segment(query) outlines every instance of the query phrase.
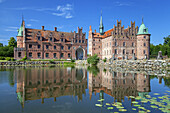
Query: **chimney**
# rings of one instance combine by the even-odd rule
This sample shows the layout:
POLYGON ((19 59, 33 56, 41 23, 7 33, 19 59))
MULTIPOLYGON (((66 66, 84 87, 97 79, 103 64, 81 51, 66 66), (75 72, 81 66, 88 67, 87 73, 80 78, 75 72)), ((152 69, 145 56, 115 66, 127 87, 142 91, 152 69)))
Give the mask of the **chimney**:
POLYGON ((54 31, 57 31, 57 27, 56 28, 55 26, 54 31))
POLYGON ((42 30, 44 31, 44 26, 42 26, 42 30))

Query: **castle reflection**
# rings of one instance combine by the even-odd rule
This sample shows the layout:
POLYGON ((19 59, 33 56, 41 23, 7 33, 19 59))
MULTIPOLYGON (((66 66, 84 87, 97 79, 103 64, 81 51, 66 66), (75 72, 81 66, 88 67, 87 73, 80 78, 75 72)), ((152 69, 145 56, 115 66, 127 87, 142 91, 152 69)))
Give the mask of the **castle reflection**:
POLYGON ((151 76, 140 73, 135 73, 119 72, 111 71, 113 70, 100 69, 100 70, 97 75, 98 76, 95 76, 91 73, 89 73, 89 85, 88 83, 90 99, 92 98, 92 93, 100 93, 100 99, 103 99, 104 97, 104 93, 105 93, 113 97, 114 97, 114 102, 116 101, 121 102, 122 100, 124 101, 125 96, 129 97, 130 96, 138 96, 145 97, 150 91, 150 77, 151 76))
POLYGON ((56 97, 74 95, 72 96, 77 96, 78 100, 82 100, 82 95, 85 94, 85 89, 87 89, 87 70, 85 69, 79 68, 81 69, 67 67, 69 68, 56 67, 58 68, 40 68, 20 69, 15 69, 14 72, 14 76, 16 76, 17 80, 17 93, 18 99, 22 105, 23 108, 24 106, 25 101, 32 100, 42 99, 41 103, 44 103, 44 99, 47 98, 54 98, 54 101, 56 101, 56 97))
POLYGON ((27 69, 20 68, 16 68, 14 71, 14 76, 16 79, 17 83, 17 87, 16 91, 18 99, 23 107, 25 102, 30 100, 34 100, 41 99, 41 103, 44 103, 44 99, 47 98, 54 98, 55 102, 57 97, 66 96, 73 96, 78 98, 78 101, 82 99, 83 95, 86 95, 87 84, 88 82, 89 95, 91 101, 92 95, 92 93, 99 93, 99 99, 104 98, 104 93, 113 97, 113 101, 117 101, 121 102, 122 100, 124 101, 125 96, 129 97, 130 96, 140 96, 145 97, 150 91, 150 77, 151 76, 140 73, 124 72, 117 72, 112 70, 98 69, 98 70, 97 74, 96 71, 91 71, 96 73, 94 74, 90 72, 89 73, 88 77, 87 75, 87 70, 84 68, 57 67, 53 68, 45 68, 41 67, 43 68, 25 68, 27 69))

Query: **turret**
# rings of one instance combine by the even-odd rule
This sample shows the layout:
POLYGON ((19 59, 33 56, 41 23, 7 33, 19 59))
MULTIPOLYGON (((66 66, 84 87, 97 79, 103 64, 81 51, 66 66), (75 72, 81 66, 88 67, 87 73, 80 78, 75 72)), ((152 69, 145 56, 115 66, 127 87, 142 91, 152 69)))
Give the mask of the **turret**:
POLYGON ((137 34, 137 59, 149 59, 150 44, 150 35, 152 34, 149 34, 148 29, 149 28, 146 28, 144 24, 143 20, 142 18, 142 23, 137 34))
POLYGON ((104 33, 104 28, 102 18, 102 11, 101 13, 100 24, 99 28, 99 32, 102 36, 104 33))
POLYGON ((17 48, 25 48, 25 22, 22 18, 22 23, 19 29, 18 28, 17 41, 17 48))

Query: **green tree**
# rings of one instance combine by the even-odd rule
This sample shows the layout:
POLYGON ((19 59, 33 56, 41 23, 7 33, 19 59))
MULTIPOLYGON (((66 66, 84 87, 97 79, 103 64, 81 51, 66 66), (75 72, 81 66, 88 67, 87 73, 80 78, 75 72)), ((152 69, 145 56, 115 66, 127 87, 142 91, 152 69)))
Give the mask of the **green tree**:
POLYGON ((3 47, 3 43, 0 43, 0 47, 3 47))
POLYGON ((8 46, 13 47, 17 47, 17 42, 14 37, 11 37, 9 41, 8 39, 8 46))
POLYGON ((170 34, 168 37, 164 37, 164 45, 166 45, 170 46, 170 34))
POLYGON ((97 54, 96 54, 92 56, 90 56, 87 60, 87 62, 92 65, 97 65, 99 61, 99 58, 97 54))

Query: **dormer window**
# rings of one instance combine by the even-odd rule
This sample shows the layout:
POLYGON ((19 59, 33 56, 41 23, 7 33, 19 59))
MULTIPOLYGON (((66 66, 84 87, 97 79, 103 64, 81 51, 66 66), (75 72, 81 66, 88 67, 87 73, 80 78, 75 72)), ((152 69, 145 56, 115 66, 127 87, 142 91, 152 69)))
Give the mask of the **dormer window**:
POLYGON ((143 29, 144 34, 146 31, 146 29, 143 29))

